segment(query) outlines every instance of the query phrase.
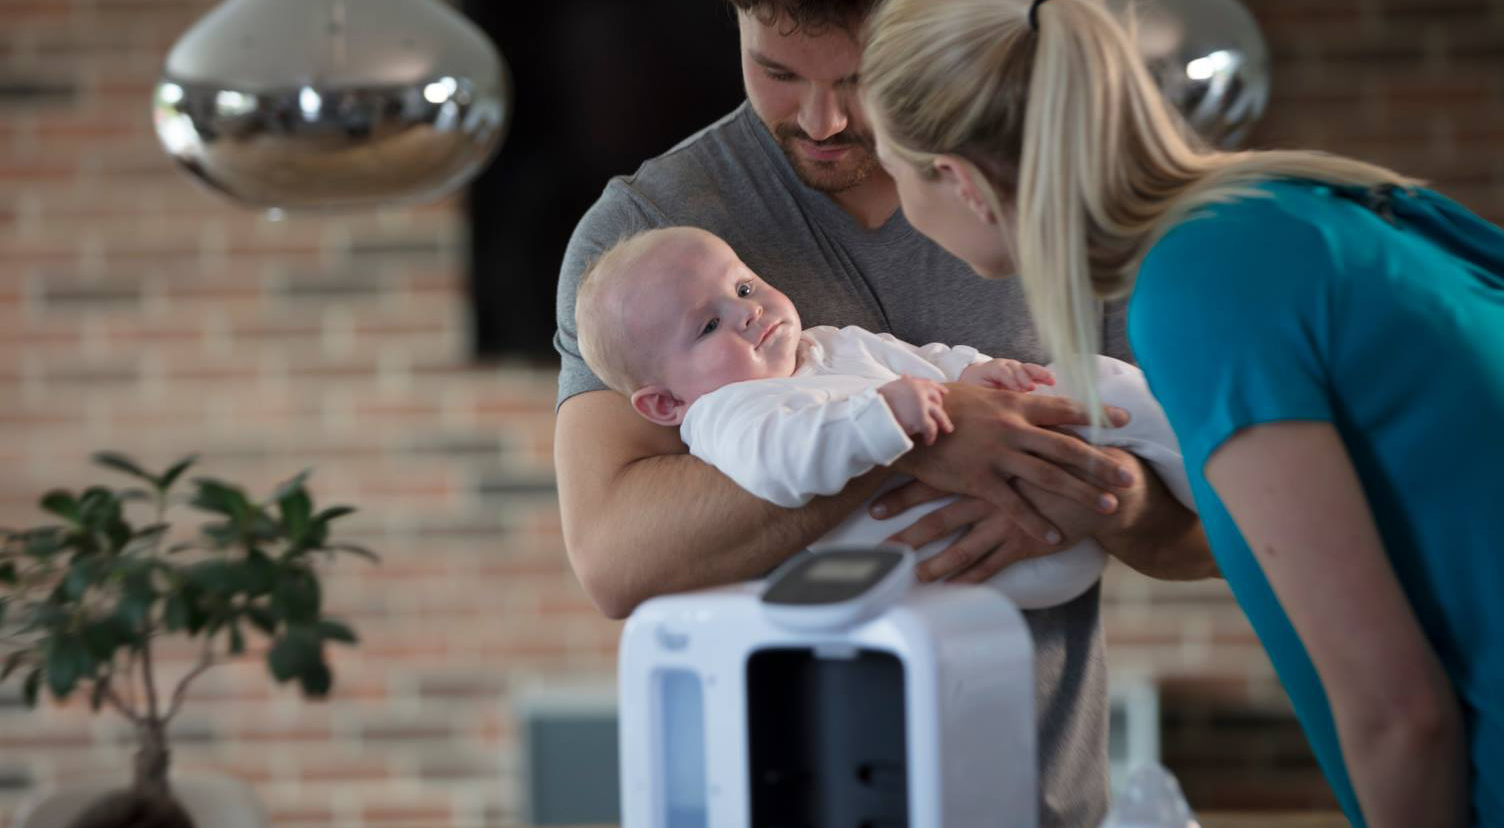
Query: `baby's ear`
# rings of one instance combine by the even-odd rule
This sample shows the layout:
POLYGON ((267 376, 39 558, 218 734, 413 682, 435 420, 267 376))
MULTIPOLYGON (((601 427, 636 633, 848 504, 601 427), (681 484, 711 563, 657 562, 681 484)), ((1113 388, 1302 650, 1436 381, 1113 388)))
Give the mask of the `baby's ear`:
POLYGON ((663 426, 677 426, 682 422, 687 406, 662 385, 651 385, 639 389, 631 395, 631 403, 637 412, 650 421, 663 426))

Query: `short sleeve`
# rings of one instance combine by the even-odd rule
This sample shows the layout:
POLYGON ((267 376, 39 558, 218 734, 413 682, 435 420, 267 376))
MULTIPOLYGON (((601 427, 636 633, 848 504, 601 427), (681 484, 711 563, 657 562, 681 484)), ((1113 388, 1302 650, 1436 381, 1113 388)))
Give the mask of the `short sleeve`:
POLYGON ((573 395, 608 387, 588 368, 579 352, 575 319, 575 302, 581 275, 594 259, 625 236, 662 226, 667 221, 633 195, 629 187, 618 179, 610 182, 601 196, 576 226, 564 254, 557 288, 555 348, 561 359, 556 408, 573 395))
POLYGON ((1199 472, 1212 453, 1234 433, 1249 426, 1276 421, 1333 419, 1328 366, 1330 305, 1335 269, 1331 247, 1317 225, 1288 211, 1273 198, 1249 197, 1207 208, 1170 231, 1145 257, 1130 303, 1128 329, 1132 350, 1177 434, 1189 469, 1199 472))

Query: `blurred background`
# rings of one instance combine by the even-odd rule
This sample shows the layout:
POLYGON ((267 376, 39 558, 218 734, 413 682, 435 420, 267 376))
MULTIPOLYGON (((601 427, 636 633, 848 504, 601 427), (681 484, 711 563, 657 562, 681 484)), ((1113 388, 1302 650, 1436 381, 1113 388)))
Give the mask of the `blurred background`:
MULTIPOLYGON (((380 566, 350 560, 328 570, 330 611, 358 630, 360 646, 334 649, 335 691, 318 703, 269 682, 259 650, 200 679, 173 731, 175 770, 220 770, 250 782, 280 828, 483 826, 588 821, 614 805, 614 654, 620 623, 602 619, 574 582, 563 551, 551 465, 556 362, 550 348, 558 261, 571 228, 611 174, 627 173, 740 101, 733 21, 719 0, 556 0, 550 4, 470 3, 462 8, 494 37, 515 74, 515 119, 500 156, 466 196, 417 207, 277 219, 225 205, 172 167, 153 135, 148 101, 166 51, 212 3, 207 0, 0 0, 0 526, 35 525, 43 491, 98 481, 89 453, 113 448, 157 467, 198 452, 200 472, 252 483, 259 495, 307 467, 319 502, 358 505, 346 533, 384 555, 380 566)), ((1272 50, 1272 97, 1251 146, 1328 148, 1416 174, 1493 221, 1504 221, 1504 0, 1246 0, 1272 50)), ((1260 648, 1222 583, 1160 584, 1112 567, 1105 591, 1117 758, 1159 754, 1198 810, 1335 807, 1260 648)), ((85 699, 27 711, 14 680, 0 687, 0 828, 23 795, 61 781, 129 767, 129 729, 113 715, 91 715, 85 699)), ((167 669, 188 670, 192 653, 180 652, 167 669)))

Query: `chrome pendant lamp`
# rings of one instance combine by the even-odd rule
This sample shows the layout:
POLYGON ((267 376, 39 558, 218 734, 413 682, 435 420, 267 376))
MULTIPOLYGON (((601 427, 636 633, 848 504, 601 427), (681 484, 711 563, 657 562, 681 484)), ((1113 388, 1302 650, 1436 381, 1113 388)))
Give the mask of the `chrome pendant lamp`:
POLYGON ((227 0, 195 23, 171 49, 153 95, 154 122, 161 145, 183 168, 212 189, 248 207, 283 210, 329 210, 433 199, 456 190, 480 171, 498 148, 511 112, 510 79, 492 41, 462 15, 438 0, 227 0))
MULTIPOLYGON (((1242 145, 1267 106, 1270 92, 1270 64, 1267 46, 1256 20, 1238 0, 1145 0, 1131 4, 1138 19, 1138 47, 1165 95, 1201 137, 1214 146, 1230 150, 1242 145)), ((1127 0, 1115 0, 1118 7, 1130 6, 1127 0)))

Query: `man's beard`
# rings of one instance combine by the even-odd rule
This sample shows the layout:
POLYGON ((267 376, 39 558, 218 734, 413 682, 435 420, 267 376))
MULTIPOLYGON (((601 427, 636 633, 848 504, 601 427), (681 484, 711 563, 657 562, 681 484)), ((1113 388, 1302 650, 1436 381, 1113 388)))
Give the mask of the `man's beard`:
POLYGON ((807 187, 829 194, 840 193, 864 183, 878 167, 872 139, 848 129, 822 141, 815 141, 794 124, 780 124, 774 129, 774 134, 797 176, 807 187), (794 144, 801 139, 822 148, 851 148, 846 157, 836 161, 823 161, 807 158, 794 144))

